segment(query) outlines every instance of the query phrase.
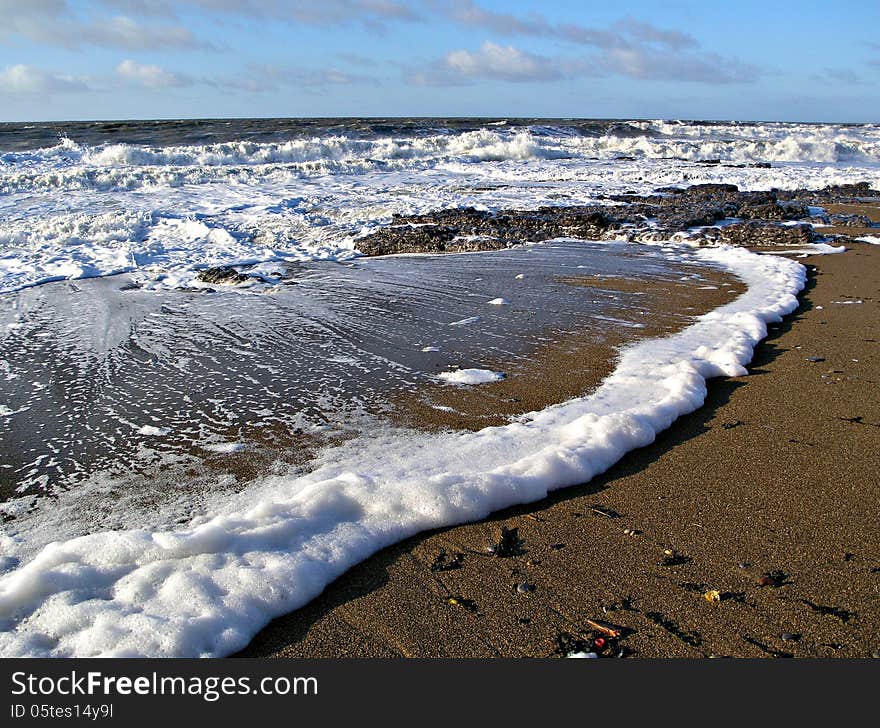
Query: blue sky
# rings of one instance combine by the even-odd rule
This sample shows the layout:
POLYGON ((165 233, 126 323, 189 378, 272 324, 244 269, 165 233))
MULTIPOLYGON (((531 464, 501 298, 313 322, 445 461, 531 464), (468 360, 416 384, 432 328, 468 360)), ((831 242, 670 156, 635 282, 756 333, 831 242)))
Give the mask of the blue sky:
POLYGON ((880 2, 646 2, 534 2, 527 0, 125 0, 0 0, 0 120, 23 120, 282 116, 499 116, 766 119, 817 121, 880 121, 880 2))

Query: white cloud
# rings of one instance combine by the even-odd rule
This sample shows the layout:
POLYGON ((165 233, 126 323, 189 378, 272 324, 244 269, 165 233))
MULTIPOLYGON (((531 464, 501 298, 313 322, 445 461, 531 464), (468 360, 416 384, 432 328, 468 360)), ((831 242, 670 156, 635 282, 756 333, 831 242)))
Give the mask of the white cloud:
POLYGON ((186 28, 180 25, 143 23, 124 15, 108 17, 91 14, 83 16, 76 13, 66 0, 0 0, 0 38, 11 36, 21 36, 35 42, 75 49, 90 46, 136 49, 167 48, 213 48, 211 44, 199 40, 186 28))
POLYGON ((609 72, 639 79, 665 81, 681 81, 712 84, 752 82, 760 75, 757 69, 749 65, 714 54, 669 53, 648 47, 622 47, 609 49, 599 56, 597 60, 599 67, 609 72))
POLYGON ((89 88, 83 79, 67 75, 44 71, 25 64, 16 64, 5 68, 0 73, 0 91, 11 94, 19 94, 23 95, 81 91, 89 88))
POLYGON ((143 16, 152 15, 176 16, 179 10, 187 6, 215 13, 250 18, 266 18, 320 25, 361 23, 374 23, 386 21, 411 21, 419 18, 419 14, 411 4, 393 0, 168 0, 102 0, 103 4, 121 11, 143 16))
MULTIPOLYGON (((133 49, 176 48, 211 48, 211 44, 197 40, 189 30, 181 26, 171 25, 145 25, 125 16, 118 16, 110 18, 100 19, 81 27, 80 43, 100 46, 133 49)), ((68 28, 62 36, 66 43, 76 42, 76 38, 71 38, 72 34, 68 28)))
POLYGON ((594 28, 575 23, 553 23, 538 13, 522 16, 488 10, 472 0, 446 0, 444 7, 448 18, 461 25, 485 29, 499 35, 547 38, 593 49, 591 54, 576 65, 590 73, 600 69, 608 73, 649 80, 667 80, 706 83, 733 83, 754 81, 760 74, 760 70, 739 60, 704 51, 694 37, 681 31, 660 28, 650 23, 628 17, 605 28, 594 28))
POLYGON ((192 85, 193 81, 189 77, 173 73, 165 70, 156 65, 141 64, 131 59, 125 59, 116 68, 117 75, 126 80, 134 82, 148 88, 160 88, 179 87, 192 85))
POLYGON ((338 85, 377 84, 376 79, 362 75, 350 73, 333 68, 317 69, 309 69, 286 67, 263 64, 251 64, 240 77, 228 79, 219 79, 212 82, 214 85, 257 93, 277 91, 285 87, 295 87, 315 89, 338 85))
POLYGON ((827 67, 810 75, 811 80, 828 85, 856 85, 864 83, 868 81, 855 72, 849 69, 831 68, 827 67))
POLYGON ((490 78, 511 81, 543 81, 560 79, 563 74, 555 63, 546 58, 531 54, 509 45, 502 46, 486 40, 478 51, 456 50, 447 54, 443 65, 453 73, 468 78, 490 78))

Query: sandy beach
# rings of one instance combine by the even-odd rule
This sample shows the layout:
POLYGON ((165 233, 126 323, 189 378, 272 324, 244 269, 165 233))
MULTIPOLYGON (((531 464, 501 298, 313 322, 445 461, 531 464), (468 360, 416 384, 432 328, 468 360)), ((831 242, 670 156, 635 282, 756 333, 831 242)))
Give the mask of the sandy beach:
POLYGON ((544 657, 597 649, 595 637, 606 637, 605 651, 630 657, 869 657, 880 648, 880 546, 876 510, 880 497, 880 422, 878 332, 880 294, 880 246, 853 244, 846 254, 808 257, 809 279, 798 310, 774 328, 755 352, 748 377, 712 380, 706 405, 587 485, 566 489, 539 503, 498 513, 481 522, 424 534, 387 549, 351 569, 312 603, 264 628, 240 656, 315 657, 544 657), (498 543, 502 528, 517 529, 512 556, 494 557, 486 548, 498 543), (610 641, 601 626, 618 634, 610 641))

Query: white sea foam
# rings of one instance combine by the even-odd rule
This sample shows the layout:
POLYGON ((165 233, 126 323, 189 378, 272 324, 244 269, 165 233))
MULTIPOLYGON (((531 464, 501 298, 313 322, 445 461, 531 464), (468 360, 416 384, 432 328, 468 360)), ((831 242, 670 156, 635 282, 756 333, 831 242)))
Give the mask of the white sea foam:
POLYGON ((139 434, 150 436, 163 436, 169 434, 170 430, 169 428, 159 427, 152 425, 143 425, 137 429, 139 434))
POLYGON ((450 326, 465 326, 473 324, 479 322, 482 318, 479 316, 466 317, 466 318, 454 321, 449 323, 450 326))
POLYGON ((506 376, 504 373, 485 369, 475 368, 466 368, 447 372, 443 372, 438 375, 438 378, 450 384, 463 385, 468 385, 483 384, 503 380, 506 376))
MULTIPOLYGON (((269 619, 305 604, 346 569, 381 548, 424 530, 478 519, 500 508, 541 499, 552 489, 583 483, 607 469, 627 451, 647 444, 678 417, 699 407, 705 398, 707 377, 744 375, 756 343, 766 335, 766 325, 793 311, 806 276, 803 266, 778 256, 759 256, 740 249, 719 248, 696 251, 697 259, 723 266, 746 281, 747 292, 669 338, 642 341, 623 350, 617 368, 593 394, 524 416, 513 423, 476 432, 430 434, 387 428, 323 452, 309 474, 269 477, 240 494, 216 500, 209 514, 176 531, 139 529, 100 532, 46 545, 35 552, 30 543, 51 540, 36 521, 21 520, 18 530, 0 539, 0 554, 8 571, 0 580, 0 653, 6 656, 35 655, 225 655, 241 647, 269 619)), ((55 507, 65 509, 64 494, 55 507)))
POLYGON ((247 445, 245 443, 237 442, 225 442, 223 443, 212 443, 201 446, 206 450, 221 454, 229 454, 243 451, 247 449, 247 445))
POLYGON ((135 272, 148 288, 192 287, 196 270, 207 265, 350 259, 356 238, 391 219, 392 214, 416 213, 468 204, 483 209, 591 203, 600 195, 624 191, 649 192, 662 185, 727 182, 749 189, 812 187, 863 179, 880 188, 880 125, 702 124, 667 122, 631 122, 629 134, 613 130, 601 135, 581 135, 566 127, 535 126, 530 129, 494 126, 467 132, 367 138, 333 134, 274 142, 234 141, 214 144, 157 146, 128 144, 84 145, 66 139, 45 150, 0 153, 0 293, 54 280, 135 272), (708 158, 721 160, 719 167, 697 163, 708 158), (770 170, 747 166, 772 161, 770 170))

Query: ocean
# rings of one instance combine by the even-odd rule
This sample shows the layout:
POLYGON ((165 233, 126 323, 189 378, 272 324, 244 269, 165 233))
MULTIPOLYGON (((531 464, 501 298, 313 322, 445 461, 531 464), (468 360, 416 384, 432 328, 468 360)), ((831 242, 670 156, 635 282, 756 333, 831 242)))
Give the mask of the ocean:
POLYGON ((647 194, 669 185, 732 183, 744 190, 812 188, 860 180, 880 188, 880 125, 504 119, 283 119, 0 124, 0 586, 0 654, 218 656, 240 649, 269 619, 305 604, 336 576, 382 547, 427 529, 474 520, 506 506, 541 499, 549 490, 585 482, 701 404, 711 376, 742 374, 767 325, 794 309, 806 275, 800 263, 734 248, 557 239, 496 252, 365 259, 354 250, 358 240, 400 216, 466 206, 490 211, 598 203, 620 194, 647 194), (453 387, 493 389, 541 346, 573 336, 607 346, 614 370, 597 386, 536 411, 521 411, 487 427, 424 429, 395 415, 415 397, 442 411, 427 393, 453 387), (717 288, 720 275, 748 286, 711 312, 669 311, 654 288, 677 280, 697 291, 717 288), (212 266, 234 266, 247 279, 239 286, 209 285, 198 276, 212 266), (661 319, 669 325, 666 337, 642 338, 639 330, 661 319), (621 279, 639 283, 624 290, 601 282, 621 279), (560 282, 589 274, 589 287, 560 282))

